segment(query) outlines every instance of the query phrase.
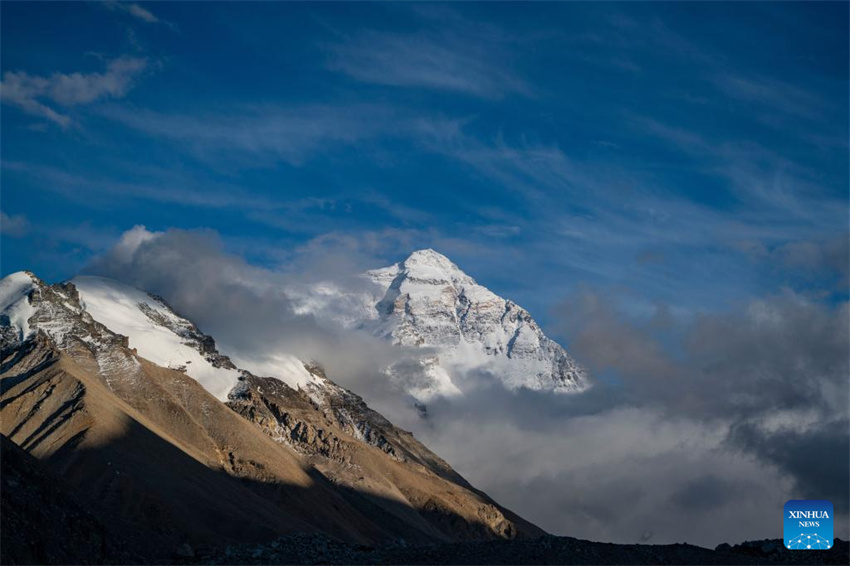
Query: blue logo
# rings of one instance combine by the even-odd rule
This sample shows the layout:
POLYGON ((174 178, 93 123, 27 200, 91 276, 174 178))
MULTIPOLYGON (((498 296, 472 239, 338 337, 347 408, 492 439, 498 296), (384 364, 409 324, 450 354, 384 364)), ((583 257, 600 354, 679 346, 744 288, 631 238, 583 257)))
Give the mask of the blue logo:
POLYGON ((833 504, 826 500, 789 500, 784 507, 784 541, 786 548, 794 550, 823 550, 831 548, 833 543, 833 504))

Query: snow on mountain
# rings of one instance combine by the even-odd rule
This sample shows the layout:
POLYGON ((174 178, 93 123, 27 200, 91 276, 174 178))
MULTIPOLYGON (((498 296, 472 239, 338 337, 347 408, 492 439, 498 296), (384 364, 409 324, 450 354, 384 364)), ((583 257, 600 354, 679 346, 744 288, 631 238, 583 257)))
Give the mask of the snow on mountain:
POLYGON ((310 390, 313 386, 325 387, 326 383, 321 377, 307 371, 303 361, 292 355, 277 353, 260 358, 250 357, 241 357, 234 354, 231 358, 239 367, 247 370, 256 375, 272 377, 279 379, 294 389, 310 390))
POLYGON ((367 272, 364 277, 373 284, 374 291, 349 293, 325 283, 292 294, 302 313, 310 313, 340 325, 367 331, 400 346, 424 348, 429 354, 388 368, 388 374, 403 381, 401 374, 415 370, 419 374, 408 392, 423 401, 436 395, 458 395, 463 388, 462 376, 474 373, 499 379, 509 389, 525 388, 563 393, 580 392, 588 387, 586 372, 558 344, 547 337, 527 311, 511 301, 502 298, 480 285, 446 257, 431 249, 414 251, 407 259, 392 266, 367 272))
POLYGON ((31 331, 28 321, 36 311, 26 298, 36 285, 34 278, 28 272, 16 272, 0 280, 0 320, 5 328, 9 328, 8 332, 14 333, 17 340, 23 340, 30 335, 31 331))
POLYGON ((278 354, 257 362, 249 359, 229 358, 218 353, 211 338, 203 334, 194 324, 178 315, 160 298, 115 280, 89 276, 78 276, 71 281, 77 289, 84 308, 93 318, 114 332, 129 337, 129 347, 135 348, 139 355, 159 365, 182 371, 197 381, 218 399, 225 402, 243 374, 234 364, 257 375, 275 377, 295 389, 312 389, 325 386, 324 379, 306 370, 303 362, 294 356, 278 354))
POLYGON ((259 357, 234 358, 239 367, 218 351, 213 338, 202 333, 193 323, 177 314, 160 298, 115 280, 85 276, 50 286, 28 272, 19 272, 0 280, 0 349, 4 354, 42 344, 51 344, 100 376, 110 390, 120 395, 131 394, 145 382, 146 374, 141 357, 159 366, 184 373, 217 398, 263 427, 275 441, 286 443, 299 452, 332 449, 322 427, 294 417, 290 403, 299 404, 313 416, 325 420, 360 442, 376 447, 398 462, 407 458, 444 465, 380 415, 368 407, 362 398, 327 378, 322 367, 314 362, 306 364, 294 356, 271 352, 259 357))
MULTIPOLYGON (((132 287, 112 280, 95 277, 79 277, 73 280, 73 285, 48 286, 27 272, 17 272, 0 280, 0 320, 2 324, 4 345, 22 342, 39 330, 43 331, 61 347, 69 347, 75 339, 87 345, 95 354, 102 371, 111 364, 134 365, 131 358, 116 355, 112 345, 127 340, 127 346, 134 349, 143 357, 161 366, 184 371, 220 400, 226 400, 228 393, 236 384, 241 374, 228 359, 217 353, 211 340, 189 322, 179 317, 159 299, 132 287)), ((116 371, 129 368, 113 367, 116 371)))
POLYGON ((19 272, 10 275, 0 281, 0 349, 4 352, 12 351, 31 340, 37 341, 37 335, 44 334, 58 347, 64 350, 73 351, 81 348, 87 350, 97 364, 97 368, 109 386, 113 378, 132 380, 140 368, 138 362, 134 357, 126 355, 127 338, 113 332, 95 321, 81 306, 76 288, 72 285, 62 283, 49 286, 29 272, 19 272))
MULTIPOLYGON (((386 368, 387 376, 402 386, 417 401, 427 401, 436 396, 455 396, 470 388, 470 377, 498 380, 507 387, 566 393, 582 391, 588 386, 586 373, 558 344, 546 337, 529 312, 480 285, 446 257, 432 250, 419 250, 397 264, 365 273, 357 291, 346 291, 328 282, 303 290, 288 290, 299 311, 338 326, 368 332, 393 344, 417 351, 386 368)), ((33 275, 21 271, 0 281, 0 313, 5 340, 21 340, 34 331, 33 323, 59 342, 72 330, 67 321, 74 317, 72 303, 63 298, 63 293, 77 293, 86 315, 119 336, 127 336, 129 347, 156 364, 185 372, 223 402, 237 385, 244 369, 256 375, 278 378, 294 389, 304 390, 320 405, 332 388, 330 382, 306 368, 302 361, 286 352, 269 352, 263 356, 229 358, 218 353, 211 338, 200 332, 194 324, 176 314, 162 299, 114 280, 85 276, 72 279, 73 286, 51 288, 49 302, 25 300, 34 290, 45 288, 33 275)), ((102 338, 86 335, 77 337, 89 343, 102 338)))
POLYGON ((113 280, 97 277, 82 276, 71 280, 79 292, 81 304, 92 318, 114 332, 129 337, 129 348, 134 348, 141 356, 161 366, 182 371, 193 378, 218 399, 224 401, 241 374, 232 364, 211 352, 205 351, 203 337, 194 325, 178 316, 159 299, 132 287, 113 280))
POLYGON ((67 283, 48 285, 27 272, 18 272, 0 280, 0 350, 12 349, 41 330, 61 348, 71 350, 80 346, 94 354, 99 370, 111 388, 113 379, 131 380, 140 369, 137 359, 116 346, 134 350, 136 354, 160 366, 183 372, 222 402, 235 401, 250 389, 249 380, 276 378, 295 391, 301 390, 319 407, 329 410, 337 421, 356 437, 367 442, 380 443, 380 436, 370 437, 361 432, 382 421, 370 413, 360 398, 329 380, 315 363, 308 365, 295 356, 273 352, 261 357, 230 358, 220 353, 211 337, 202 333, 193 323, 175 313, 161 298, 115 280, 100 277, 80 276, 67 283))

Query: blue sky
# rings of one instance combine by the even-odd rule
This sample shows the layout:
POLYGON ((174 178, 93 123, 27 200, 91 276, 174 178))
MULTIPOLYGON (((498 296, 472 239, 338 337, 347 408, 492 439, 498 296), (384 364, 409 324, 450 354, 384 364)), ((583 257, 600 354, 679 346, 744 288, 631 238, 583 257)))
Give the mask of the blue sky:
POLYGON ((554 305, 581 288, 616 290, 625 308, 640 316, 661 301, 682 317, 792 290, 829 303, 846 299, 848 206, 848 3, 558 3, 518 4, 96 3, 7 3, 2 4, 2 274, 29 268, 50 282, 71 277, 133 226, 214 230, 226 249, 259 266, 282 271, 303 255, 347 254, 375 267, 399 260, 415 248, 434 247, 495 291, 522 304, 545 323, 554 305))

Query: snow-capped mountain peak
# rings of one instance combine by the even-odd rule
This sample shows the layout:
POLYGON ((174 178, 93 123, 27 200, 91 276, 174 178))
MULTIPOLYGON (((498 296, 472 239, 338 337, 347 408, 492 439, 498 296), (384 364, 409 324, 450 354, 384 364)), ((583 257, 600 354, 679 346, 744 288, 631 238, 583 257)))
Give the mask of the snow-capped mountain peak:
POLYGON ((400 346, 427 348, 432 354, 419 357, 416 363, 404 363, 388 369, 388 375, 404 382, 403 372, 415 370, 420 375, 408 380, 417 384, 407 391, 418 399, 425 400, 435 395, 462 394, 464 377, 473 374, 497 379, 510 389, 525 388, 563 393, 582 391, 588 386, 586 373, 558 344, 548 338, 527 311, 512 301, 504 299, 478 283, 445 256, 431 249, 416 250, 402 261, 388 267, 367 271, 363 276, 374 284, 374 293, 357 293, 360 317, 352 322, 350 312, 336 314, 325 303, 330 295, 337 304, 351 303, 339 299, 347 294, 342 288, 331 294, 323 285, 323 296, 317 293, 296 296, 305 312, 332 319, 332 323, 367 331, 400 346))
POLYGON ((412 252, 404 261, 400 262, 399 267, 405 270, 410 277, 421 278, 427 278, 430 276, 445 276, 453 279, 458 278, 469 278, 460 269, 460 268, 445 256, 431 249, 423 249, 412 252))
POLYGON ((429 266, 446 270, 458 270, 458 267, 444 255, 430 248, 414 250, 404 262, 409 267, 417 265, 424 266, 429 266))
POLYGON ((455 264, 445 256, 431 249, 423 249, 412 252, 405 260, 388 267, 369 271, 366 275, 375 280, 383 282, 391 280, 400 275, 404 275, 407 280, 425 283, 435 283, 440 282, 448 284, 455 284, 474 283, 473 279, 467 275, 455 264))

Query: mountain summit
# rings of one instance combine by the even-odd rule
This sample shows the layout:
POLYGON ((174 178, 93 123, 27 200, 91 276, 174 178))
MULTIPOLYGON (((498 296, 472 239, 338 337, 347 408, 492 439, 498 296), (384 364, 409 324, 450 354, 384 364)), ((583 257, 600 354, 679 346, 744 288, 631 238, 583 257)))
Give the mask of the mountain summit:
POLYGON ((301 300, 302 311, 332 318, 334 323, 367 331, 400 346, 423 348, 432 354, 417 358, 416 363, 395 364, 387 373, 403 382, 416 383, 407 391, 423 402, 436 395, 456 395, 462 393, 471 378, 496 379, 509 389, 523 388, 558 393, 580 392, 588 387, 587 373, 561 346, 546 336, 527 310, 480 285, 447 257, 431 249, 413 251, 405 260, 391 266, 366 272, 363 276, 372 284, 372 292, 359 291, 341 301, 337 294, 347 294, 342 290, 329 291, 328 285, 318 286, 322 291, 295 298, 301 300), (356 303, 355 316, 328 308, 327 303, 333 301, 343 304, 356 303), (412 371, 421 373, 414 379, 400 374, 412 371))

